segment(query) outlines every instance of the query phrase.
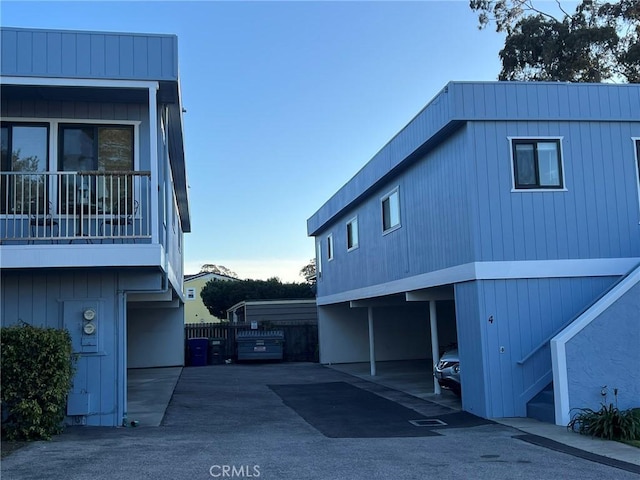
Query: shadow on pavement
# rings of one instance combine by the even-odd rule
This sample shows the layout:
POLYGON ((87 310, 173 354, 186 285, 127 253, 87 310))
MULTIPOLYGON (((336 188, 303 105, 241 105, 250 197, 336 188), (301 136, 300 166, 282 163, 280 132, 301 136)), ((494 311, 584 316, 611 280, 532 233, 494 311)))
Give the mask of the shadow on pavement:
POLYGON ((433 429, 452 427, 467 427, 493 423, 465 412, 454 412, 434 417, 424 416, 411 409, 373 393, 344 382, 330 382, 326 383, 278 385, 268 385, 272 390, 282 398, 283 402, 326 437, 335 438, 381 438, 404 437, 423 437, 440 435, 433 429))

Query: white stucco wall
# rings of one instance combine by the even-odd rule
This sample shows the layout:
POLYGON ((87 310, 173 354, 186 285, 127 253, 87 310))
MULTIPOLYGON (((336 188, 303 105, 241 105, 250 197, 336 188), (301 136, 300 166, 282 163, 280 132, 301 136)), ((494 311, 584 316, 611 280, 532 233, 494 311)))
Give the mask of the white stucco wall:
MULTIPOLYGON (((374 308, 374 325, 375 353, 377 361, 401 360, 430 358, 430 341, 428 309, 425 305, 408 305, 401 307, 392 307, 374 308)), ((333 363, 369 362, 368 317, 367 308, 350 308, 348 304, 324 306, 318 307, 318 315, 320 351, 320 362, 324 364, 333 363)))
POLYGON ((601 391, 605 385, 608 393, 605 403, 616 403, 613 392, 614 388, 618 389, 617 406, 622 409, 640 407, 640 283, 639 282, 590 323, 566 344, 568 392, 570 408, 591 408, 597 411, 604 400, 601 391))
POLYGON ((179 308, 129 308, 127 322, 127 362, 128 368, 141 368, 175 366, 184 366, 184 312, 182 304, 179 308))

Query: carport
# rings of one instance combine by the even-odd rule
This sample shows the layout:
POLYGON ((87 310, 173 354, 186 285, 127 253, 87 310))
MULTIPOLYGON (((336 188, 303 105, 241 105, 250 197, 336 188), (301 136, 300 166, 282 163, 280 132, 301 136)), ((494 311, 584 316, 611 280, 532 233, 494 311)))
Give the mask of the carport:
POLYGON ((136 421, 143 425, 159 425, 174 387, 184 364, 184 305, 174 290, 170 289, 163 293, 131 293, 127 295, 126 321, 126 358, 125 362, 127 387, 123 422, 136 421))
POLYGON ((129 294, 127 301, 127 333, 126 337, 127 357, 127 368, 146 368, 183 366, 184 362, 184 305, 172 289, 162 294, 129 294))
MULTIPOLYGON (((423 383, 425 374, 433 384, 432 394, 441 394, 440 386, 432 375, 433 368, 438 360, 443 347, 457 342, 457 330, 455 314, 453 285, 434 288, 418 289, 403 293, 353 300, 339 304, 319 305, 320 362, 324 364, 368 364, 368 376, 375 379, 379 374, 378 364, 385 361, 385 367, 391 362, 398 362, 393 370, 401 369, 403 364, 415 371, 415 365, 421 365, 421 375, 417 372, 410 378, 423 383)), ((404 386, 403 391, 412 387, 404 386)))

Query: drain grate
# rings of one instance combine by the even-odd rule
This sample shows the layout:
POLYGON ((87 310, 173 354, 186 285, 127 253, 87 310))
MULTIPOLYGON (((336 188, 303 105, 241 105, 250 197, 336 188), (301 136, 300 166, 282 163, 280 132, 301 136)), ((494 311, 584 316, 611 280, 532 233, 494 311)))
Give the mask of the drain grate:
POLYGON ((417 427, 434 427, 447 426, 447 423, 441 420, 437 419, 421 419, 419 420, 408 420, 410 421, 408 422, 417 427))

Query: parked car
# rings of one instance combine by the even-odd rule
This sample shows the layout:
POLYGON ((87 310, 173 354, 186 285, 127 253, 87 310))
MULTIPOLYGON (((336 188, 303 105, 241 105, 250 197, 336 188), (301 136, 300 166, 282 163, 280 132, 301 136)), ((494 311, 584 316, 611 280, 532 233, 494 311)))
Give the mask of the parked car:
POLYGON ((434 369, 434 375, 441 387, 448 389, 452 391, 459 396, 461 395, 460 370, 459 359, 459 354, 457 348, 446 351, 441 357, 438 363, 434 369))

